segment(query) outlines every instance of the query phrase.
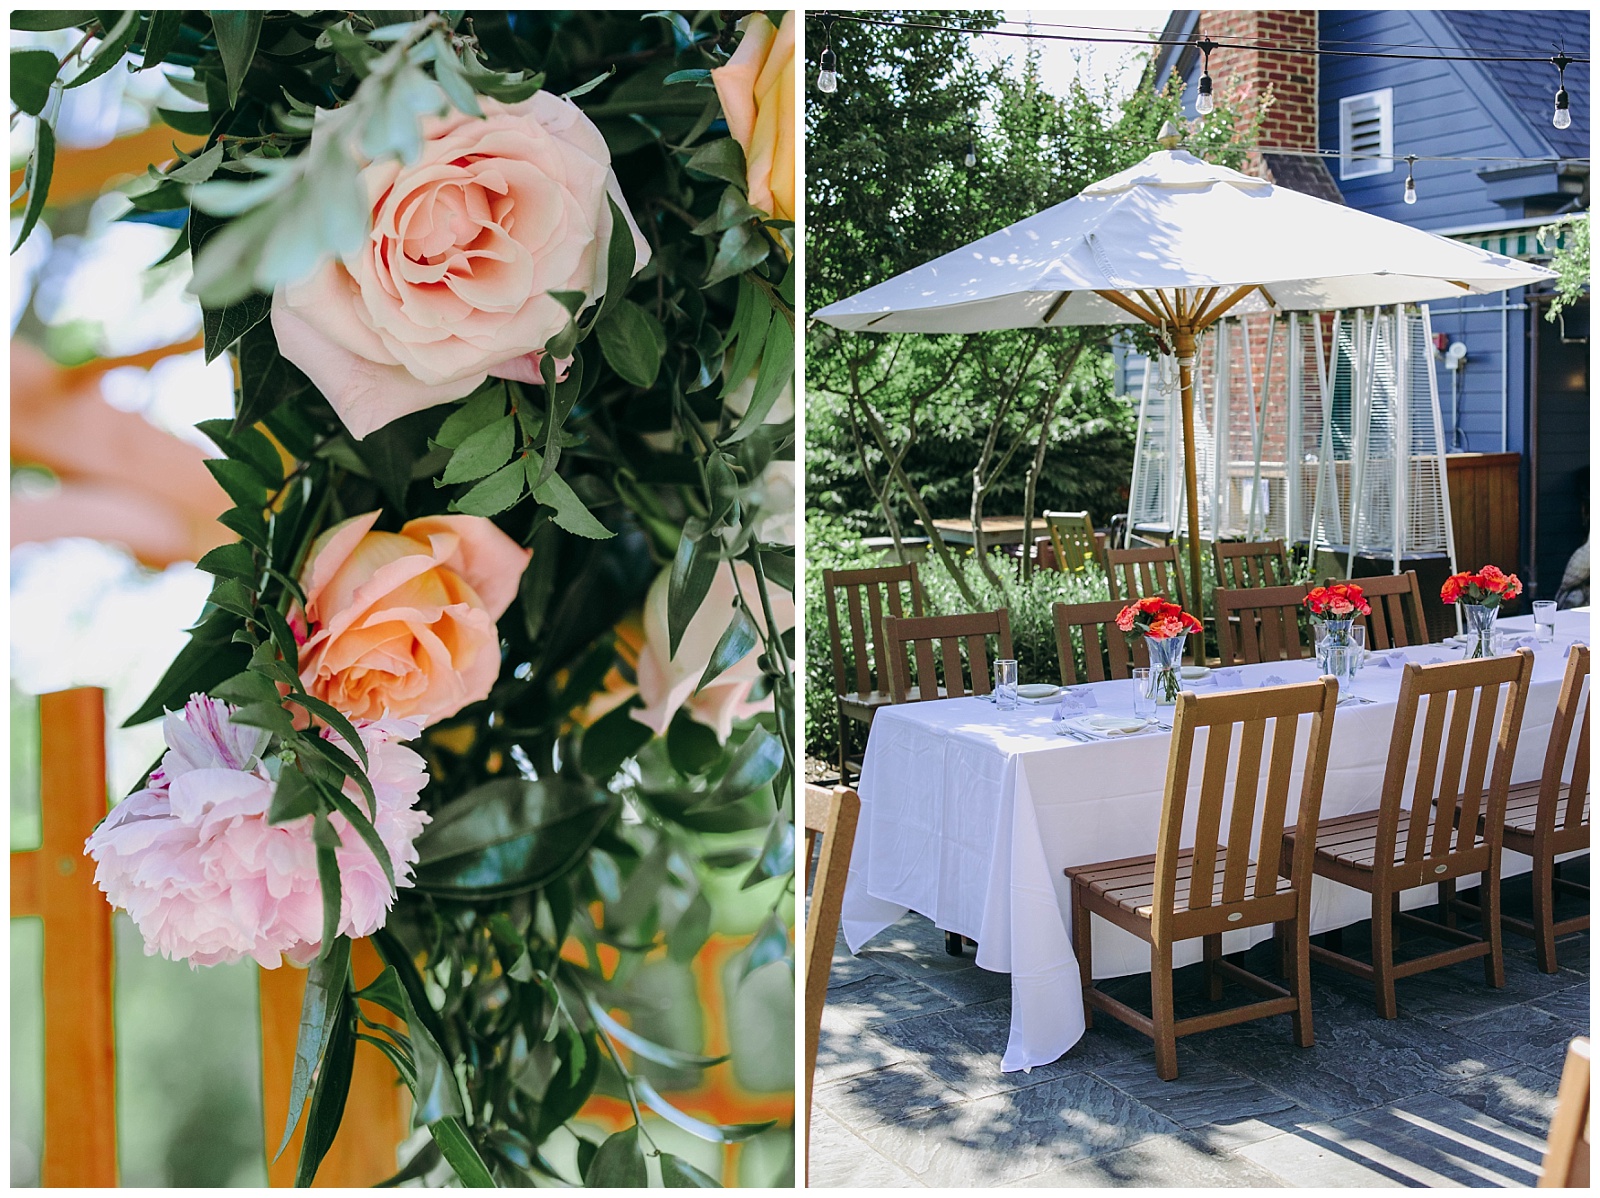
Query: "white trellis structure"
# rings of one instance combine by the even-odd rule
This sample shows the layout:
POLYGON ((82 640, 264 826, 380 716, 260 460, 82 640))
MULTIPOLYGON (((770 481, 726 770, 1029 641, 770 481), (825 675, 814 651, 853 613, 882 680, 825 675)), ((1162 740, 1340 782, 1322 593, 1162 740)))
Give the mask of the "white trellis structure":
MULTIPOLYGON (((1200 340, 1195 375, 1195 455, 1202 536, 1255 540, 1276 538, 1345 552, 1348 576, 1358 555, 1388 557, 1395 573, 1404 559, 1442 553, 1456 569, 1429 313, 1425 305, 1322 314, 1292 313, 1261 322, 1221 320, 1200 340)), ((1140 390, 1138 427, 1128 513, 1128 537, 1141 525, 1176 530, 1184 527, 1183 448, 1175 362, 1166 356, 1147 364, 1140 390)))

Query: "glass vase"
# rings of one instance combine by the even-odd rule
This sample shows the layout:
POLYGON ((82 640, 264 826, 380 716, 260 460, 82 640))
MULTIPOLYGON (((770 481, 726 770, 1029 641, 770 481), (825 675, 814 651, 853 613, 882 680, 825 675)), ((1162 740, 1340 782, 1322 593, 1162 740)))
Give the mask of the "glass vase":
POLYGON ((1465 617, 1467 646, 1464 658, 1469 659, 1494 656, 1495 625, 1499 610, 1499 606, 1463 603, 1458 605, 1465 617))
POLYGON ((1145 637, 1150 663, 1150 688, 1158 705, 1175 705, 1180 688, 1182 657, 1188 637, 1182 635, 1164 638, 1145 637))
POLYGON ((1336 646, 1348 646, 1351 642, 1351 630, 1354 618, 1323 618, 1319 621, 1320 627, 1317 638, 1319 645, 1325 643, 1336 646))

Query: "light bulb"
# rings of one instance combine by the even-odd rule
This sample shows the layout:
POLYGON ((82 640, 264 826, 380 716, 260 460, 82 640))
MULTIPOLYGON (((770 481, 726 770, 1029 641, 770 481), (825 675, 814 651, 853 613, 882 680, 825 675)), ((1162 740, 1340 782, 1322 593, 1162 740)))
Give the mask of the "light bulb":
POLYGON ((835 52, 830 48, 823 49, 820 59, 820 66, 817 82, 818 90, 824 93, 831 94, 836 92, 838 84, 835 52))
POLYGON ((1552 123, 1556 129, 1568 129, 1571 124, 1571 118, 1568 94, 1564 86, 1557 91, 1552 123))
POLYGON ((1406 179, 1403 198, 1406 205, 1414 205, 1417 201, 1417 195, 1413 178, 1409 174, 1406 179))
POLYGON ((1196 111, 1203 116, 1213 111, 1214 105, 1212 90, 1212 80, 1209 74, 1205 73, 1200 78, 1196 103, 1196 111))
POLYGON ((970 141, 964 157, 964 163, 967 168, 974 168, 977 164, 977 158, 974 145, 970 141))

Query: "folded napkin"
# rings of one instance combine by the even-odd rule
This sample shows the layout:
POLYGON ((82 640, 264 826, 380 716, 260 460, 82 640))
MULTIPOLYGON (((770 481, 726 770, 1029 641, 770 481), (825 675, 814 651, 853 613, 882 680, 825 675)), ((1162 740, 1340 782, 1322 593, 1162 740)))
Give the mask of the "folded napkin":
POLYGON ((1098 702, 1092 689, 1086 687, 1073 691, 1069 691, 1060 698, 1051 719, 1059 721, 1098 708, 1098 702))
POLYGON ((1257 689, 1262 688, 1286 685, 1288 680, 1274 674, 1269 676, 1257 684, 1257 689))
POLYGON ((1068 717, 1065 722, 1075 730, 1089 735, 1099 740, 1113 740, 1142 735, 1152 732, 1167 731, 1150 722, 1143 728, 1127 732, 1103 730, 1092 726, 1084 716, 1068 717))
POLYGON ((1217 686, 1237 686, 1242 685, 1242 671, 1238 666, 1214 669, 1209 677, 1217 686))

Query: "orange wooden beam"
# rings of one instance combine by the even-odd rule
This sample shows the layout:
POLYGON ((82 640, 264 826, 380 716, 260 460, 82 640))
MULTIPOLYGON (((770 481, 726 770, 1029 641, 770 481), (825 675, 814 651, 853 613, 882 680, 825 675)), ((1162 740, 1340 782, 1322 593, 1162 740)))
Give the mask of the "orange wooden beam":
MULTIPOLYGON (((48 203, 53 208, 98 196, 111 181, 121 176, 141 175, 150 165, 161 166, 175 159, 174 143, 187 154, 204 146, 204 138, 179 133, 164 124, 158 123, 98 147, 58 149, 52 174, 48 203)), ((16 195, 22 186, 24 171, 11 171, 11 194, 16 195)))
POLYGON ((10 853, 10 914, 12 918, 41 916, 38 872, 41 855, 35 850, 10 853))
POLYGON ((108 1187, 117 1185, 115 1079, 112 998, 112 912, 93 882, 93 862, 84 855, 84 840, 107 813, 104 692, 98 688, 78 688, 40 696, 42 845, 32 859, 36 908, 45 921, 43 972, 46 1056, 42 1180, 44 1186, 108 1187))

